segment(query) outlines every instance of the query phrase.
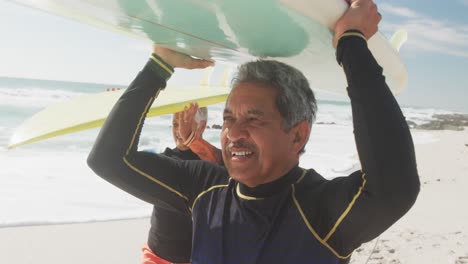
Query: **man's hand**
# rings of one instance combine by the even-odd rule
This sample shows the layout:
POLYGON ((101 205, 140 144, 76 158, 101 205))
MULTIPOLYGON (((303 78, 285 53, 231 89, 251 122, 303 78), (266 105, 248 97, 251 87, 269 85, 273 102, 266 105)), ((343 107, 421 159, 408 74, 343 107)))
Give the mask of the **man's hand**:
POLYGON ((191 103, 189 107, 185 107, 185 109, 179 113, 178 117, 179 125, 179 134, 180 136, 183 140, 185 142, 189 140, 192 133, 194 134, 192 136, 198 137, 200 136, 198 132, 198 124, 195 119, 195 117, 199 109, 198 104, 194 103, 191 103))
POLYGON ((200 69, 209 67, 214 65, 214 62, 212 61, 201 59, 197 59, 185 54, 163 47, 159 45, 155 44, 153 47, 153 53, 156 54, 163 59, 163 60, 174 68, 196 69, 200 69))
POLYGON ((361 31, 364 35, 366 39, 371 38, 378 30, 378 25, 381 20, 381 16, 377 9, 377 7, 373 0, 349 0, 350 7, 337 22, 334 29, 335 33, 333 44, 335 48, 336 47, 338 39, 344 32, 351 29, 355 29, 361 31))

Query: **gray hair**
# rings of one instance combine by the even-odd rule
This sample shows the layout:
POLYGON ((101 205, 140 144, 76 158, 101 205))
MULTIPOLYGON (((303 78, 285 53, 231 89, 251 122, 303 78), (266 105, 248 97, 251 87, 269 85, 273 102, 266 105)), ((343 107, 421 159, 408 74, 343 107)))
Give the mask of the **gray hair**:
POLYGON ((276 100, 276 105, 283 119, 283 128, 287 131, 304 120, 308 122, 310 127, 315 119, 317 108, 316 100, 313 92, 310 87, 308 82, 303 73, 293 67, 281 62, 270 60, 259 60, 243 64, 239 67, 238 72, 231 85, 234 89, 238 84, 247 82, 260 83, 272 88, 277 89, 279 93, 276 100))

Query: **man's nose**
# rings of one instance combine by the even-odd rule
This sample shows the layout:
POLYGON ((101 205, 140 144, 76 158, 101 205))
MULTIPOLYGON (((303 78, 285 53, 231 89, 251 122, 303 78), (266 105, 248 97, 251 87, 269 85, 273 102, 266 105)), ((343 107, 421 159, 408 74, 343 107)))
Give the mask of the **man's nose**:
POLYGON ((248 137, 248 132, 246 128, 245 124, 244 124, 240 122, 236 122, 229 127, 227 133, 227 137, 230 141, 235 142, 240 140, 245 139, 248 137))

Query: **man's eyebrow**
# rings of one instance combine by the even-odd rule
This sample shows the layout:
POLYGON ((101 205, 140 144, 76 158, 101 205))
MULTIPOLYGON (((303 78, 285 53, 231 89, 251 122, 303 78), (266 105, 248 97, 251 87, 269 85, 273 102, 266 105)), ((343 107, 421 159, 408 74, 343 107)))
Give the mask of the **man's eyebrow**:
POLYGON ((247 113, 251 115, 262 116, 264 116, 265 115, 263 111, 256 109, 251 109, 253 110, 249 110, 247 113))
MULTIPOLYGON (((265 115, 264 112, 258 109, 250 109, 252 110, 248 110, 247 113, 248 114, 250 115, 263 116, 265 115)), ((223 113, 226 114, 232 114, 232 111, 231 110, 226 108, 227 109, 224 109, 223 113)))

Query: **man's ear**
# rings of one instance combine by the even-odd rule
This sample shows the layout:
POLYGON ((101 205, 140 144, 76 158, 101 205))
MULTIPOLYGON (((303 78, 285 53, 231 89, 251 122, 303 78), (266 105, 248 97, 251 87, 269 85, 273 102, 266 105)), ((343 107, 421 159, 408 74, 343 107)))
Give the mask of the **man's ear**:
POLYGON ((293 133, 292 146, 295 153, 300 154, 301 150, 303 150, 303 149, 307 143, 310 135, 311 129, 309 123, 306 121, 302 121, 292 128, 290 132, 293 133))

